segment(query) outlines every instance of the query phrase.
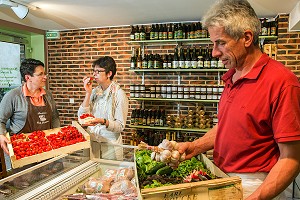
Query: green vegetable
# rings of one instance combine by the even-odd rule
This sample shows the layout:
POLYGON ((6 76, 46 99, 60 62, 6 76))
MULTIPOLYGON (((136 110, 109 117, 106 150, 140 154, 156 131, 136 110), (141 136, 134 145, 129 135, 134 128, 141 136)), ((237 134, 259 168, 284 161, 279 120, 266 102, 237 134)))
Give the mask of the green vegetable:
POLYGON ((164 166, 166 167, 163 167, 156 171, 156 174, 159 175, 168 175, 172 173, 173 169, 169 166, 164 166))
POLYGON ((166 166, 166 164, 161 162, 156 162, 156 165, 151 167, 152 168, 147 169, 146 174, 150 175, 154 174, 160 169, 166 166))
POLYGON ((173 185, 170 183, 162 184, 161 182, 154 180, 151 181, 154 183, 146 185, 145 184, 144 189, 149 188, 154 188, 164 186, 173 185))
POLYGON ((211 174, 209 170, 205 169, 205 167, 203 163, 199 160, 196 158, 194 157, 189 160, 186 160, 180 163, 177 169, 176 169, 171 173, 171 177, 177 177, 184 178, 188 175, 191 174, 192 171, 197 170, 201 170, 207 172, 209 174, 211 174))

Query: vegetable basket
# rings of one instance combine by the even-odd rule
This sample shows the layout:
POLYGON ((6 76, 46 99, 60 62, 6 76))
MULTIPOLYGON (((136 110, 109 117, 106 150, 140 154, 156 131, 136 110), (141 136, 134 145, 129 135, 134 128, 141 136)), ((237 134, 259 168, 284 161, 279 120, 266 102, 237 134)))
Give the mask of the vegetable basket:
MULTIPOLYGON (((8 146, 10 157, 12 168, 19 168, 24 166, 30 164, 38 162, 58 156, 63 154, 67 154, 75 151, 83 149, 90 148, 90 137, 88 133, 75 121, 72 121, 72 126, 76 128, 82 135, 84 137, 85 141, 80 142, 57 148, 42 152, 33 155, 22 157, 24 158, 17 158, 16 153, 15 154, 12 143, 8 144, 8 146)), ((54 134, 59 132, 64 128, 62 127, 58 128, 54 128, 54 129, 43 130, 45 136, 49 136, 50 134, 54 134)), ((7 132, 6 137, 7 137, 10 142, 11 138, 7 132)), ((32 133, 27 133, 23 135, 27 136, 26 137, 32 133)), ((28 147, 27 149, 24 149, 24 152, 29 151, 28 147)))
MULTIPOLYGON (((202 154, 197 157, 202 162, 203 162, 207 169, 220 178, 216 179, 202 181, 198 182, 184 183, 177 184, 152 188, 142 189, 138 188, 140 195, 142 199, 153 200, 161 199, 168 200, 176 199, 185 200, 195 200, 199 199, 216 200, 229 200, 227 199, 236 200, 243 200, 243 195, 241 181, 241 177, 230 177, 227 175, 216 166, 203 154, 202 154)), ((138 181, 137 164, 135 161, 135 172, 138 181)), ((139 187, 139 182, 137 183, 138 187, 139 187)), ((136 162, 136 156, 135 159, 136 162)))

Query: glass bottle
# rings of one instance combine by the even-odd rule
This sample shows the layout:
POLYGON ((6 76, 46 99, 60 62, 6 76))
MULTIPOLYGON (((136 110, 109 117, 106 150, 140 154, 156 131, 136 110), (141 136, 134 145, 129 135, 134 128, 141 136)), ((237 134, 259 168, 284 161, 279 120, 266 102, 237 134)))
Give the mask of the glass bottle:
POLYGON ((138 41, 140 40, 140 31, 138 25, 136 26, 135 35, 135 40, 138 41))
POLYGON ((169 24, 168 29, 168 39, 173 39, 174 34, 173 29, 173 25, 171 24, 169 24))
POLYGON ((174 50, 174 54, 172 64, 172 68, 176 69, 179 68, 179 61, 178 54, 178 50, 177 46, 174 50))
POLYGON ((140 109, 136 109, 135 118, 134 126, 135 125, 136 126, 138 126, 139 122, 139 118, 138 117, 140 114, 140 109))
POLYGON ((146 125, 149 126, 150 126, 152 115, 152 110, 151 109, 147 111, 147 118, 146 125))
POLYGON ((139 35, 139 38, 142 42, 142 40, 146 40, 146 32, 144 27, 142 24, 139 35))
POLYGON ((168 31, 167 26, 165 23, 163 26, 163 33, 162 38, 163 40, 167 40, 168 38, 168 31))
POLYGON ((154 40, 158 40, 159 38, 159 26, 160 25, 156 24, 155 29, 154 40))
POLYGON ((211 68, 214 69, 218 68, 218 62, 217 58, 212 56, 212 47, 211 49, 210 47, 209 52, 211 59, 211 68))
POLYGON ((148 69, 153 69, 154 67, 154 61, 153 54, 150 54, 148 58, 148 69))
POLYGON ((147 69, 148 67, 148 55, 146 54, 144 54, 142 61, 142 67, 143 69, 147 69))
POLYGON ((154 40, 155 39, 155 35, 156 29, 155 31, 155 26, 153 23, 150 30, 150 40, 154 40))
POLYGON ((179 67, 180 69, 184 69, 185 67, 185 61, 184 50, 181 46, 180 50, 179 63, 179 67))
POLYGON ((193 23, 191 24, 190 35, 190 39, 195 39, 195 31, 196 27, 195 29, 195 24, 193 23))
POLYGON ((183 39, 183 27, 181 23, 180 24, 179 22, 178 27, 177 39, 183 39))
POLYGON ((141 109, 138 117, 138 125, 141 125, 139 126, 143 125, 143 119, 144 111, 145 110, 141 109))
POLYGON ((156 111, 155 124, 155 126, 160 126, 160 121, 161 113, 159 109, 156 111))
POLYGON ((198 66, 196 66, 200 69, 204 68, 204 64, 203 51, 202 47, 200 46, 199 50, 198 61, 198 66))
POLYGON ((135 49, 133 46, 132 51, 132 53, 130 63, 130 69, 136 69, 137 62, 135 53, 135 49))
POLYGON ((163 64, 161 65, 163 65, 163 69, 167 69, 168 67, 168 54, 163 54, 165 55, 162 55, 163 64))
POLYGON ((165 110, 161 110, 161 112, 159 124, 160 127, 164 127, 166 120, 165 114, 165 110))
POLYGON ((198 65, 198 60, 196 50, 196 48, 194 47, 192 52, 191 65, 192 70, 193 69, 197 69, 198 65))
POLYGON ((159 40, 163 40, 163 24, 160 24, 159 27, 158 38, 159 40))
POLYGON ((131 115, 130 124, 133 125, 134 125, 135 121, 136 114, 136 110, 134 109, 133 108, 131 115))
POLYGON ((130 36, 130 40, 133 41, 135 40, 135 29, 133 25, 131 25, 131 31, 130 36))
POLYGON ((142 125, 144 126, 148 125, 147 124, 148 110, 144 110, 143 117, 143 121, 142 125))
POLYGON ((142 59, 141 52, 141 48, 138 49, 137 62, 136 60, 137 64, 137 69, 142 69, 142 59))
POLYGON ((188 47, 186 52, 185 61, 185 68, 190 69, 191 67, 191 57, 190 48, 188 47))
POLYGON ((168 68, 171 69, 172 67, 173 57, 170 53, 168 56, 168 62, 167 60, 168 64, 168 68))
POLYGON ((207 69, 211 68, 211 61, 209 53, 209 47, 207 46, 206 48, 204 60, 204 68, 207 69))

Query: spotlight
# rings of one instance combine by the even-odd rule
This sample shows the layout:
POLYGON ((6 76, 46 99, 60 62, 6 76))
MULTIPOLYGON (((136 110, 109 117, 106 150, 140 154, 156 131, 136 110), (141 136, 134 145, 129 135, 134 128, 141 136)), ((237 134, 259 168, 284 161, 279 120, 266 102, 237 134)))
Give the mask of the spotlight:
POLYGON ((1 6, 6 7, 10 7, 14 12, 20 19, 24 19, 27 15, 29 11, 28 7, 25 6, 11 1, 9 0, 0 0, 0 8, 1 6))

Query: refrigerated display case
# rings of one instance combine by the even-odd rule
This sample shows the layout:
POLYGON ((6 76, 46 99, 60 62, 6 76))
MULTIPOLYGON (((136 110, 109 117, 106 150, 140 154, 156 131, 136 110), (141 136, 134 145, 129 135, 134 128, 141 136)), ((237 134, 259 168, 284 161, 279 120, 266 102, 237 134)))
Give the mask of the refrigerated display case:
POLYGON ((35 165, 0 180, 0 199, 17 199, 21 200, 30 199, 37 199, 41 200, 46 199, 63 199, 63 196, 77 192, 80 185, 84 184, 90 177, 99 177, 104 173, 106 169, 115 169, 123 167, 130 167, 134 168, 134 162, 133 158, 134 150, 134 146, 122 145, 117 145, 118 147, 123 149, 123 160, 110 160, 101 158, 101 148, 102 144, 91 140, 91 148, 78 151, 68 154, 64 154, 35 165))

